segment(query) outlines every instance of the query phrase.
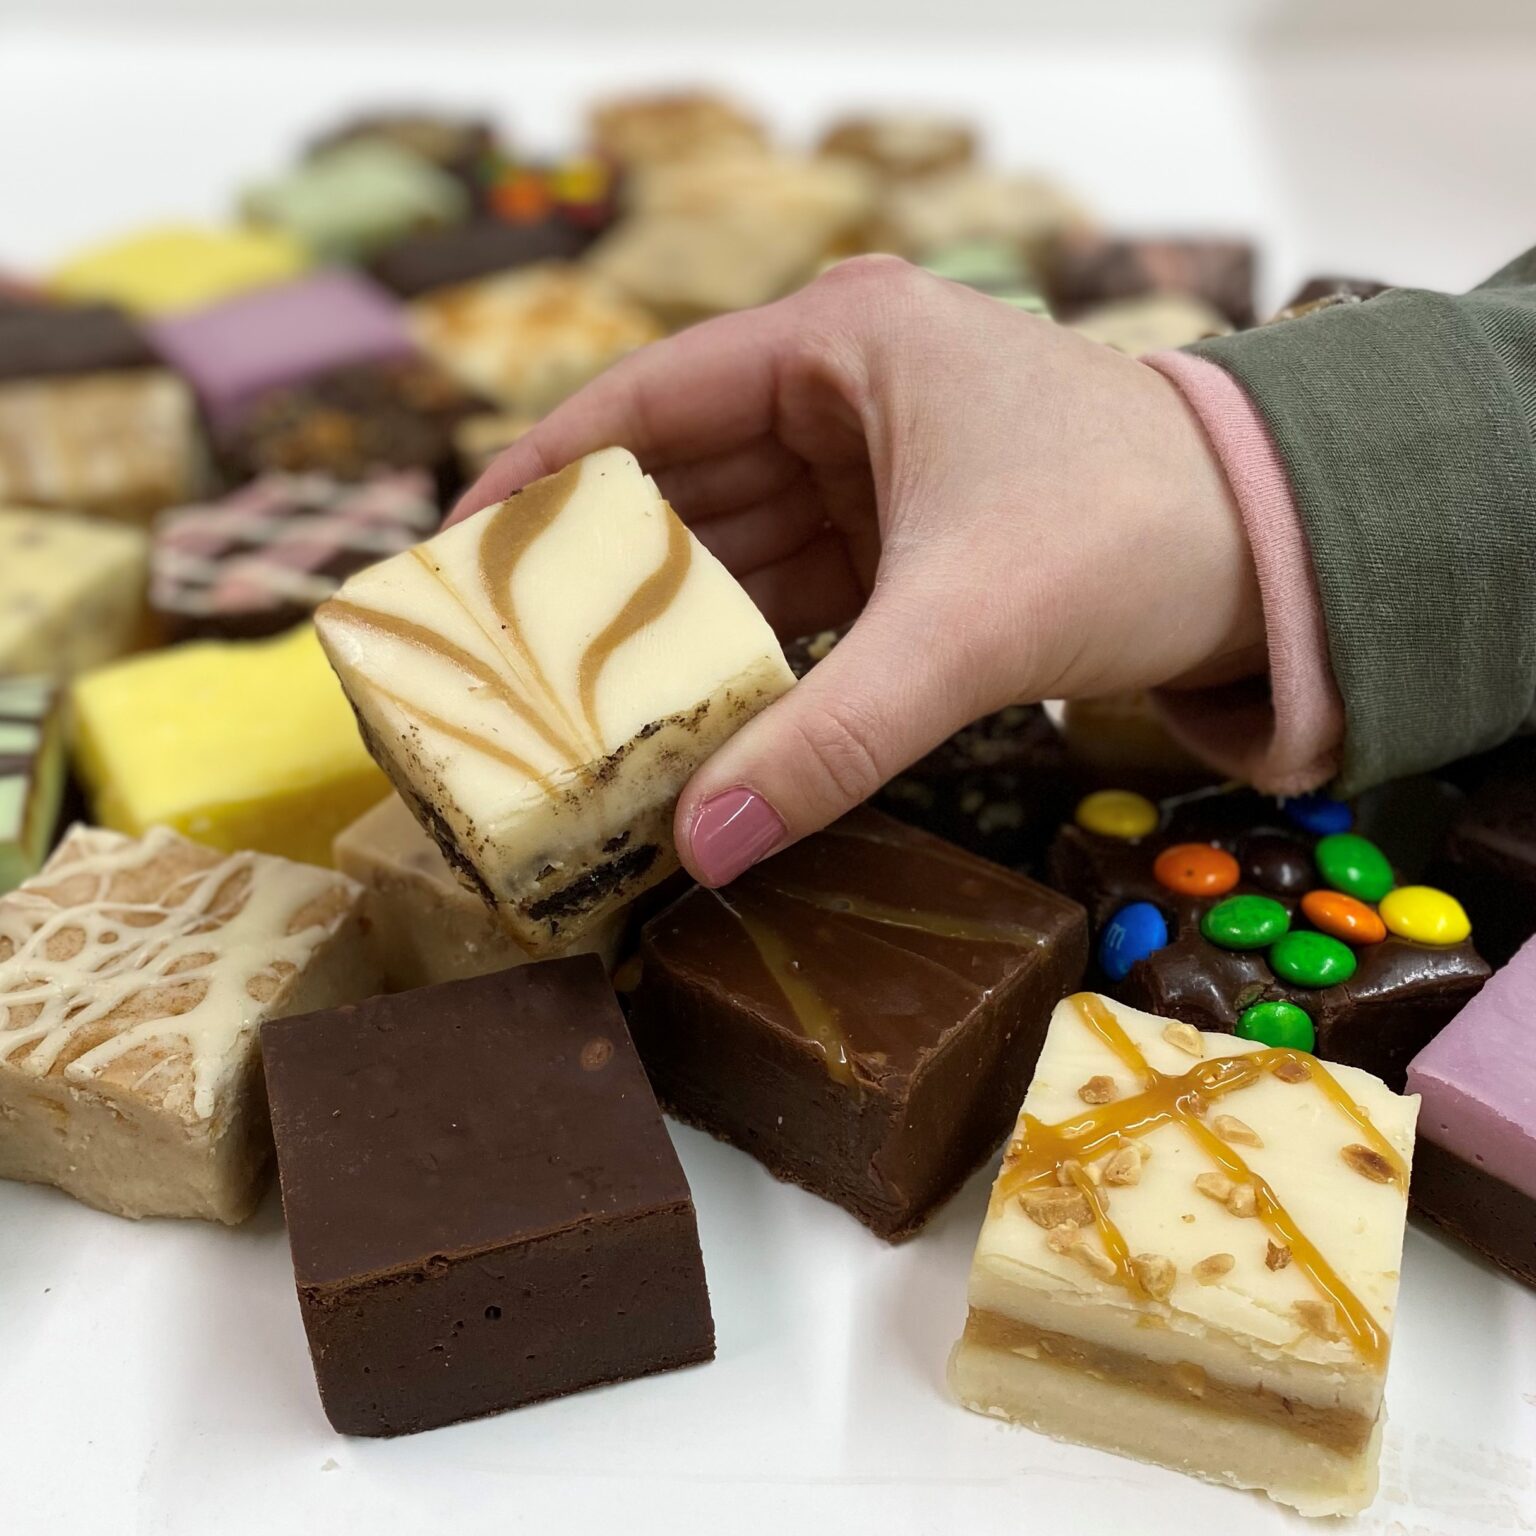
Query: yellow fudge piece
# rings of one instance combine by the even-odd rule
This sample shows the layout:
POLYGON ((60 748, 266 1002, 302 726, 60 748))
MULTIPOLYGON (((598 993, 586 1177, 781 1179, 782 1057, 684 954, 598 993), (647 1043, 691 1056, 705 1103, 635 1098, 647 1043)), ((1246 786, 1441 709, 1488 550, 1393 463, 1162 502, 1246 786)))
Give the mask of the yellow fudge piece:
POLYGON ((227 850, 248 849, 329 866, 333 836, 383 796, 389 785, 362 745, 350 709, 310 627, 304 626, 269 641, 236 643, 201 642, 134 658, 86 674, 75 685, 73 700, 77 762, 100 824, 133 836, 164 824, 199 842, 227 850))
POLYGON ((310 257, 296 240, 277 230, 166 225, 153 227, 84 250, 54 272, 50 283, 54 293, 73 300, 109 300, 141 314, 155 314, 202 307, 248 290, 283 281, 306 268, 310 257))

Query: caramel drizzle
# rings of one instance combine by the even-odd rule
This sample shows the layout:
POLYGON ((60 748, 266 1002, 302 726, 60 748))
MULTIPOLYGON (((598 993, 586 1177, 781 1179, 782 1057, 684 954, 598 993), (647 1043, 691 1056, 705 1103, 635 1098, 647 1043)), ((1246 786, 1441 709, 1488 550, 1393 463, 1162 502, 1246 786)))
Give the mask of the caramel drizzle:
POLYGON ((541 781, 541 775, 534 765, 509 749, 406 699, 389 689, 375 685, 380 695, 433 729, 535 782, 541 781))
POLYGON ((1015 925, 911 910, 852 895, 835 895, 765 882, 767 888, 781 895, 831 913, 855 917, 883 925, 925 932, 944 938, 980 943, 996 943, 1022 948, 1031 947, 1038 937, 1031 931, 1015 925))
MULTIPOLYGON (((1265 1180, 1200 1120, 1204 1103, 1255 1084, 1263 1074, 1293 1062, 1303 1065, 1319 1089, 1389 1163, 1400 1186, 1406 1187, 1407 1168, 1398 1152, 1320 1061, 1299 1051, 1272 1047, 1237 1057, 1209 1058, 1179 1076, 1157 1072, 1101 1000, 1089 993, 1071 998, 1080 1019, 1146 1086, 1141 1094, 1111 1103, 1075 1119, 1050 1126, 1026 1114, 1022 1138, 1014 1144, 993 1192, 994 1207, 1032 1186, 1055 1181, 1055 1170, 1070 1158, 1080 1164, 1121 1142, 1174 1122, 1182 1126, 1229 1179, 1253 1186, 1257 1218, 1292 1252, 1293 1261, 1331 1304, 1342 1329, 1362 1357, 1379 1364, 1387 1356, 1388 1338, 1370 1312, 1301 1229, 1265 1180)), ((1075 1167, 1072 1181, 1087 1198, 1120 1284, 1138 1296, 1145 1294, 1133 1271, 1124 1238, 1108 1217, 1095 1186, 1075 1167)))
POLYGON ((674 601, 692 565, 692 541, 685 526, 667 506, 667 548, 658 568, 637 588, 615 618, 589 644, 580 661, 578 673, 579 702, 589 731, 596 741, 602 740, 595 709, 596 684, 605 665, 620 645, 661 616, 674 601))

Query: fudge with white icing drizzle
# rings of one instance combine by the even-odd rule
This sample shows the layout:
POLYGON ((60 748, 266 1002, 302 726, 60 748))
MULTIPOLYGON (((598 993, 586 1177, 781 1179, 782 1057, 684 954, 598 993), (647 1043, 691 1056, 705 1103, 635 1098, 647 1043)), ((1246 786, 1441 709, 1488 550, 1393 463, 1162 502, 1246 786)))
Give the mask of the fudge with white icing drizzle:
POLYGON ((352 703, 368 746, 463 879, 496 905, 513 936, 531 953, 558 950, 677 867, 671 823, 677 795, 699 762, 794 681, 768 625, 730 575, 676 517, 628 451, 610 448, 585 458, 407 552, 354 575, 316 614, 319 635, 352 703))
POLYGON ((58 821, 64 785, 65 760, 62 697, 56 683, 41 677, 0 678, 0 895, 11 889, 40 867, 58 821))
POLYGON ((1146 1014, 1094 994, 1079 994, 1059 1004, 992 1195, 970 1272, 968 1321, 951 1360, 951 1384, 966 1407, 1052 1434, 1267 1495, 1308 1515, 1348 1514, 1367 1507, 1375 1493, 1385 1379, 1395 1312, 1418 1099, 1398 1095, 1364 1071, 1146 1014))
POLYGON ((39 874, 0 899, 0 1177, 54 1185, 88 1204, 126 1217, 182 1216, 237 1223, 250 1214, 261 1192, 271 1147, 259 1058, 258 1027, 266 1019, 354 1000, 377 989, 358 914, 360 890, 350 879, 319 869, 253 853, 220 854, 158 828, 137 839, 77 825, 39 874))

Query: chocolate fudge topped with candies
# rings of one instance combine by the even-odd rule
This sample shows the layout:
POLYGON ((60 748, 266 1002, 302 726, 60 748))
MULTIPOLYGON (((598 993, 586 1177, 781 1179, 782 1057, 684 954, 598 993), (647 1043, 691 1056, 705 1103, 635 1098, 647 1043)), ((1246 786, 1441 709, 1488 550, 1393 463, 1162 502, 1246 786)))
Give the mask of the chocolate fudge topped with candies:
POLYGON ((1119 1000, 1157 1014, 1275 1046, 1305 1050, 1370 1071, 1399 1088, 1408 1062, 1480 988, 1491 972, 1475 948, 1467 914, 1453 896, 1430 886, 1403 884, 1381 847, 1355 830, 1355 812, 1348 803, 1313 795, 1279 802, 1245 791, 1217 790, 1157 803, 1130 792, 1106 789, 1085 797, 1050 849, 1051 881, 1087 906, 1095 935, 1095 959, 1101 981, 1119 1000))

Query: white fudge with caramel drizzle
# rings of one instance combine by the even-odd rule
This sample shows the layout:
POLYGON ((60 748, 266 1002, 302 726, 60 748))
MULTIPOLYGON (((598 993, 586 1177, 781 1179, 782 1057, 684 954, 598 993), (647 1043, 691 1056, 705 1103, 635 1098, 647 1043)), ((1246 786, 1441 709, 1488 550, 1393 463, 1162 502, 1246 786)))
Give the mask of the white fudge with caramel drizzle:
POLYGON ((951 1384, 965 1406, 1039 1430, 1239 1487, 1258 1489, 1310 1516, 1358 1511, 1374 1497, 1385 1377, 1397 1294, 1417 1098, 1399 1096, 1366 1072, 1148 1015, 1089 993, 1059 1004, 992 1196, 973 1262, 967 1324, 950 1362, 951 1384))
POLYGON ((341 874, 264 855, 209 850, 160 827, 137 839, 77 825, 39 873, 0 900, 0 1177, 55 1185, 90 1205, 121 1215, 201 1217, 235 1223, 250 1214, 261 1192, 271 1149, 257 1039, 262 1021, 354 1001, 378 989, 357 913, 361 889, 341 874))
POLYGON ((355 575, 317 614, 317 628, 374 754, 460 875, 498 908, 509 930, 531 953, 566 947, 601 918, 677 867, 670 822, 677 795, 698 763, 794 680, 770 628, 736 582, 682 525, 628 452, 610 448, 586 458, 409 551, 355 575))

